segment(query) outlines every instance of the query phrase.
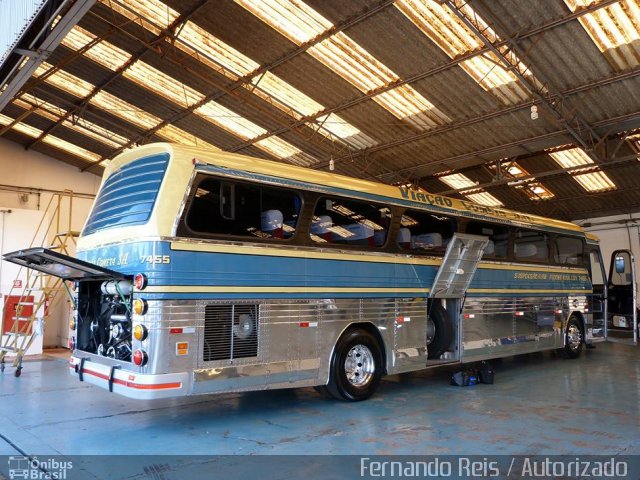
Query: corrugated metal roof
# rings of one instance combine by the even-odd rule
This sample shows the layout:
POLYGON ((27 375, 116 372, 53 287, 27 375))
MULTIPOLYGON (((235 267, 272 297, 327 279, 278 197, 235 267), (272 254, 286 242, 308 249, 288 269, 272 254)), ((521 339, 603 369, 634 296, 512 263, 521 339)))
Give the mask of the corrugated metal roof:
POLYGON ((357 0, 345 3, 338 0, 279 0, 275 3, 244 0, 100 0, 48 59, 39 76, 53 66, 52 76, 43 82, 32 81, 2 112, 4 125, 21 116, 20 126, 0 129, 8 138, 85 168, 134 144, 162 139, 217 148, 326 169, 332 159, 338 172, 390 182, 419 182, 428 189, 441 192, 451 188, 427 176, 448 170, 486 186, 465 194, 488 193, 507 206, 569 218, 590 208, 594 211, 640 209, 640 200, 627 193, 640 186, 639 165, 628 146, 617 149, 616 159, 605 158, 613 149, 600 147, 640 126, 640 75, 637 51, 640 16, 637 0, 552 0, 542 3, 513 0, 450 2, 459 12, 432 0, 357 0), (574 148, 595 143, 593 174, 606 175, 616 190, 589 196, 575 180, 583 173, 552 173, 561 168, 544 151, 550 147, 568 144, 574 148), (514 160, 530 175, 525 184, 496 183, 490 165, 498 159, 514 160), (473 21, 496 50, 490 52, 480 37, 459 19, 459 14, 473 21), (537 186, 555 195, 544 202, 535 200, 537 186), (498 57, 505 56, 528 79, 526 83, 498 57), (536 105, 538 119, 532 119, 531 105, 536 105))

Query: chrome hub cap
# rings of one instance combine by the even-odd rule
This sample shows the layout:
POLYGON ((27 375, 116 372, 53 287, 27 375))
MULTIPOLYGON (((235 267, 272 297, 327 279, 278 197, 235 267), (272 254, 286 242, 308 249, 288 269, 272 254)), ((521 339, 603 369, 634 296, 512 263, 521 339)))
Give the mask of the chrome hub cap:
POLYGON ((344 367, 347 379, 351 385, 359 387, 366 385, 371 381, 375 372, 375 362, 371 351, 367 346, 359 344, 352 347, 349 351, 346 358, 344 367))
POLYGON ((580 329, 577 325, 571 324, 567 329, 567 344, 572 351, 578 350, 582 341, 582 334, 580 329))
POLYGON ((431 344, 435 335, 435 325, 432 319, 429 317, 427 320, 427 345, 431 344))

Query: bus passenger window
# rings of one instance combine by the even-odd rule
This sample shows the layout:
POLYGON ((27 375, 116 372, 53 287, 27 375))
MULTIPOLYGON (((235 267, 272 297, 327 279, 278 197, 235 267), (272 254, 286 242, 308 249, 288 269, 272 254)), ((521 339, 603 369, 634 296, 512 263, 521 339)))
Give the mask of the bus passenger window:
POLYGON ((220 180, 214 177, 199 177, 190 207, 186 215, 185 223, 191 231, 209 236, 229 235, 246 237, 255 239, 280 240, 292 237, 295 232, 301 204, 300 196, 295 192, 247 182, 220 180))
POLYGON ((574 265, 583 264, 583 244, 582 239, 571 237, 558 236, 555 241, 556 247, 554 257, 555 262, 561 264, 574 265))
POLYGON ((457 231, 457 223, 455 219, 447 216, 433 214, 426 212, 415 210, 406 210, 401 219, 401 227, 396 238, 396 242, 400 249, 418 252, 443 254, 454 233, 457 231))
POLYGON ((489 238, 489 242, 484 252, 484 257, 491 258, 507 258, 508 242, 509 231, 508 227, 485 222, 471 221, 467 225, 465 231, 467 233, 475 235, 485 236, 489 238))
POLYGON ((547 261, 549 256, 548 237, 547 235, 541 232, 524 230, 517 230, 514 245, 514 255, 517 260, 532 261, 540 262, 543 261, 547 261))
POLYGON ((315 209, 310 230, 311 239, 317 243, 323 243, 349 245, 358 245, 370 247, 379 247, 385 245, 391 214, 390 210, 386 207, 348 199, 323 197, 319 199, 315 209))

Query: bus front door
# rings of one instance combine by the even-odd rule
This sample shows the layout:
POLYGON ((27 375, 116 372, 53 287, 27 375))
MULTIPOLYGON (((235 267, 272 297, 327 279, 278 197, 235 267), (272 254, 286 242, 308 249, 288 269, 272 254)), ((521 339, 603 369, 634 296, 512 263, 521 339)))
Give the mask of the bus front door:
POLYGON ((638 317, 636 305, 636 281, 633 254, 628 250, 617 250, 612 253, 608 281, 607 310, 607 332, 609 340, 614 341, 637 344, 638 338, 638 317))

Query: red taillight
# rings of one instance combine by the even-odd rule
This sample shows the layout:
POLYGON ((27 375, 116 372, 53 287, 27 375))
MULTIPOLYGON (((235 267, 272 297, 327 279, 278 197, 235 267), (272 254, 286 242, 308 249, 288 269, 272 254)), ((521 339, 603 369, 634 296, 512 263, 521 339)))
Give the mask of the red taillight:
POLYGON ((75 348, 75 341, 73 337, 70 337, 68 342, 69 348, 69 349, 73 351, 75 348))
POLYGON ((148 360, 148 357, 145 351, 141 350, 135 350, 133 354, 133 358, 134 364, 138 366, 145 366, 148 360))
POLYGON ((134 280, 134 285, 137 290, 143 290, 147 285, 147 276, 141 273, 139 273, 135 275, 134 280))

